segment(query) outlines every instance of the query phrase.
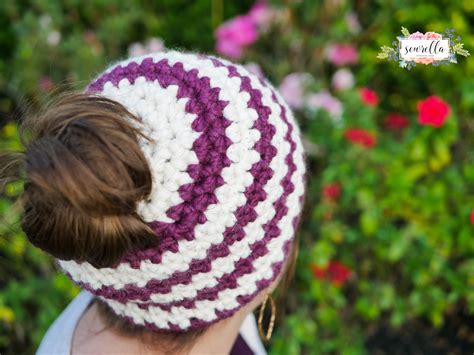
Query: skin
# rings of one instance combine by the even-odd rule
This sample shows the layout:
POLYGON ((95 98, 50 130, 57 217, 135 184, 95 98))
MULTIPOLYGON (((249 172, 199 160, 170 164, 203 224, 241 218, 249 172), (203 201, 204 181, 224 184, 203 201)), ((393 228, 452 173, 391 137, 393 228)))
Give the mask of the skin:
MULTIPOLYGON (((151 349, 140 342, 140 339, 123 337, 110 328, 103 331, 105 324, 98 313, 96 304, 93 304, 82 316, 78 323, 73 336, 72 345, 72 355, 99 354, 127 354, 158 355, 165 354, 164 350, 156 349, 151 349)), ((225 319, 210 326, 208 330, 200 337, 197 340, 191 349, 188 354, 192 355, 203 354, 229 354, 230 351, 238 335, 242 324, 247 315, 255 310, 263 301, 265 295, 273 291, 281 278, 279 277, 266 289, 261 292, 249 303, 243 307, 231 317, 225 319)))

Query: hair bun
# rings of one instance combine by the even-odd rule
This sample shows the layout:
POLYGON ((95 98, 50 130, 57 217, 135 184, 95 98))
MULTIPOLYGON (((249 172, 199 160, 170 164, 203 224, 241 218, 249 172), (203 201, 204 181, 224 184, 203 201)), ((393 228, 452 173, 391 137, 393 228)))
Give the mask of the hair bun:
POLYGON ((27 145, 26 158, 27 182, 23 198, 25 210, 22 226, 30 241, 38 247, 63 260, 87 261, 98 267, 110 266, 119 261, 122 256, 131 249, 148 247, 156 243, 158 238, 136 212, 137 203, 148 196, 151 190, 152 180, 148 164, 138 144, 138 136, 142 135, 134 123, 137 119, 119 103, 101 96, 83 93, 68 93, 55 101, 32 122, 33 140, 27 145))

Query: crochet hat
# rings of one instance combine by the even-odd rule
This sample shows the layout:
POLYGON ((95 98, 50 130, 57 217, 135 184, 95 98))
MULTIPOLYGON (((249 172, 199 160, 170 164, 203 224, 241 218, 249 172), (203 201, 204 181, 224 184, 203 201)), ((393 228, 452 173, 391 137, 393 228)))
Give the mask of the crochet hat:
POLYGON ((292 113, 280 95, 269 82, 248 72, 244 67, 214 56, 168 51, 128 59, 113 64, 88 85, 86 91, 97 93, 119 102, 142 121, 144 132, 152 141, 139 137, 139 143, 149 164, 153 180, 152 192, 147 199, 139 203, 137 212, 154 231, 159 239, 159 247, 126 255, 117 267, 97 268, 86 262, 58 260, 60 266, 74 282, 103 300, 119 315, 134 323, 152 329, 181 331, 205 326, 232 315, 278 277, 289 254, 304 202, 305 176, 305 159, 299 129, 292 113))

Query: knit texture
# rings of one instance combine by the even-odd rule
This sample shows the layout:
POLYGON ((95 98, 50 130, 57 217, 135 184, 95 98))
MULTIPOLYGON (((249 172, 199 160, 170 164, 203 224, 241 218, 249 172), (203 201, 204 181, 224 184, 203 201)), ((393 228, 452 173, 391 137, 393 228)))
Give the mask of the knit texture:
POLYGON ((119 102, 141 119, 143 132, 153 140, 149 141, 139 137, 139 143, 149 163, 153 179, 153 187, 150 197, 139 203, 137 211, 155 232, 159 241, 159 247, 127 255, 116 268, 95 268, 90 263, 58 260, 60 266, 74 282, 102 299, 119 315, 134 323, 153 329, 180 331, 205 326, 232 315, 278 277, 289 254, 304 202, 305 180, 305 158, 299 129, 292 113, 280 95, 269 82, 250 73, 243 67, 218 57, 175 51, 166 51, 123 60, 112 65, 90 83, 85 91, 97 93, 119 102))

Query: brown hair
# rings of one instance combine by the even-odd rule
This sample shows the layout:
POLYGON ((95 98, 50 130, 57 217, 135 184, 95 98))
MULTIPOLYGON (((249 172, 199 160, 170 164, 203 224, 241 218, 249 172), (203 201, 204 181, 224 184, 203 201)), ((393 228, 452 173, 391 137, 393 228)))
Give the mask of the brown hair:
POLYGON ((113 266, 129 250, 152 246, 158 242, 156 235, 136 213, 136 203, 150 194, 152 182, 151 173, 146 160, 138 144, 137 137, 143 135, 133 123, 138 120, 119 103, 101 96, 73 92, 61 96, 37 116, 26 123, 30 141, 27 145, 25 162, 26 180, 23 197, 24 215, 22 221, 22 228, 32 243, 57 258, 65 260, 87 261, 97 267, 113 266))
MULTIPOLYGON (((35 115, 31 115, 21 126, 21 138, 26 148, 25 153, 2 154, 0 161, 2 168, 3 183, 25 176, 24 191, 20 199, 23 210, 22 227, 29 240, 36 246, 59 259, 65 260, 86 261, 97 267, 112 267, 127 253, 155 246, 160 240, 136 212, 137 203, 149 196, 152 186, 152 175, 146 159, 138 143, 138 139, 148 139, 140 130, 140 120, 119 103, 99 95, 76 92, 67 92, 50 101, 49 105, 35 115)), ((190 348, 196 340, 207 328, 187 331, 183 333, 163 332, 152 332, 141 326, 133 326, 118 316, 104 303, 97 299, 99 312, 107 325, 125 336, 139 337, 151 346, 158 342, 175 352, 190 348)), ((292 253, 283 280, 291 276, 298 244, 294 243, 292 253)))

